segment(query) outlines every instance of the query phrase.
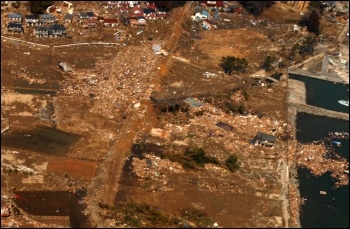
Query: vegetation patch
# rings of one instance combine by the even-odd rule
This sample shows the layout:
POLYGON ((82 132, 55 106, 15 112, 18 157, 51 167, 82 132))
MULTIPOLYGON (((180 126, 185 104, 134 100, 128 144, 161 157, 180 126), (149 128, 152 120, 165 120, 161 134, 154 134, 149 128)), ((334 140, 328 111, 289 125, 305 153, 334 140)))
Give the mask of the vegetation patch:
POLYGON ((195 148, 193 149, 187 148, 184 154, 165 154, 161 155, 162 159, 169 159, 169 160, 174 162, 178 162, 182 165, 184 169, 191 169, 196 170, 204 168, 205 164, 209 164, 209 163, 213 164, 220 165, 220 163, 218 159, 212 156, 206 155, 204 148, 195 148))
POLYGON ((116 207, 100 203, 99 205, 101 209, 107 211, 106 218, 114 219, 116 227, 122 226, 133 227, 158 228, 165 227, 180 228, 185 227, 204 228, 210 226, 213 222, 213 220, 207 216, 207 214, 199 210, 191 208, 183 211, 180 217, 170 215, 165 213, 160 209, 155 206, 143 203, 137 203, 133 201, 128 202, 120 204, 116 207))
POLYGON ((234 172, 240 168, 240 167, 237 156, 232 154, 225 162, 225 166, 228 167, 226 168, 232 172, 234 172))

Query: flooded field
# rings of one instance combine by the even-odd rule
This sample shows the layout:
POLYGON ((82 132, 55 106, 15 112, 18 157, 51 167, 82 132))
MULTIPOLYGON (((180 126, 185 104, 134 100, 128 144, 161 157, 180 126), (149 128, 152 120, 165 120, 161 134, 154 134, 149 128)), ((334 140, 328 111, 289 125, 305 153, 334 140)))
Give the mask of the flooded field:
POLYGON ((69 153, 70 146, 79 140, 80 136, 75 134, 65 132, 49 127, 39 126, 31 130, 19 130, 21 129, 13 130, 9 130, 6 134, 2 135, 1 146, 12 147, 10 148, 21 149, 42 153, 52 155, 64 155, 69 153))
POLYGON ((19 191, 15 192, 16 197, 15 202, 18 207, 24 210, 26 214, 30 214, 36 216, 69 216, 70 223, 72 228, 78 228, 91 227, 87 222, 87 218, 82 212, 85 207, 81 200, 85 197, 85 192, 83 189, 75 193, 63 191, 50 192, 48 191, 19 191))

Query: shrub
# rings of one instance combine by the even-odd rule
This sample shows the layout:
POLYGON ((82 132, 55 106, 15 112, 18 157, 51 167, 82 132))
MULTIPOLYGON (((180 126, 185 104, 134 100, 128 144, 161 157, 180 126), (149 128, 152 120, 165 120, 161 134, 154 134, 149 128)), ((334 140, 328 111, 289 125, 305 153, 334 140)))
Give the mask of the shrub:
POLYGON ((232 154, 225 162, 225 165, 228 169, 229 170, 232 172, 233 172, 239 169, 240 166, 239 165, 237 156, 232 154))
POLYGON ((187 148, 184 154, 164 154, 160 157, 168 159, 171 161, 180 163, 184 169, 195 169, 204 168, 205 164, 210 164, 208 163, 220 165, 220 163, 216 157, 206 155, 205 152, 204 148, 197 148, 191 149, 187 148))

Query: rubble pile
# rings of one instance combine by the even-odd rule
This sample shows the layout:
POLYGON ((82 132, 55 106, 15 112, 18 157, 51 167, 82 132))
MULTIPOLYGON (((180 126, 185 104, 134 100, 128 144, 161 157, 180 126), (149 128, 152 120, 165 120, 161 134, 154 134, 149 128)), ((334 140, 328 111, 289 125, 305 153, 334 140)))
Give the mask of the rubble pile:
POLYGON ((165 174, 174 173, 180 173, 184 172, 184 169, 183 169, 181 164, 177 162, 171 162, 170 160, 166 159, 161 159, 158 157, 150 154, 146 154, 144 159, 134 158, 133 161, 133 170, 140 178, 153 177, 158 177, 165 174))
MULTIPOLYGON (((236 130, 232 132, 226 132, 226 134, 234 135, 234 133, 244 133, 249 136, 255 136, 257 132, 264 132, 270 134, 273 129, 274 135, 278 135, 284 133, 285 128, 283 127, 288 124, 281 123, 277 120, 273 120, 272 118, 266 116, 260 117, 253 115, 249 114, 244 116, 235 114, 233 115, 227 114, 223 111, 215 107, 208 103, 205 103, 203 107, 198 108, 207 112, 202 116, 197 116, 191 120, 192 125, 193 124, 210 127, 208 129, 217 129, 215 124, 220 121, 227 124, 232 125, 236 130)), ((198 110, 193 110, 192 113, 194 113, 198 110)))
POLYGON ((348 170, 348 163, 346 159, 339 156, 337 159, 330 158, 324 157, 327 152, 327 147, 323 144, 307 144, 300 146, 296 157, 296 161, 298 165, 302 165, 308 167, 314 175, 319 176, 327 172, 328 171, 332 173, 331 176, 336 179, 337 179, 336 186, 345 185, 349 184, 349 179, 348 175, 344 173, 344 170, 348 170))
POLYGON ((246 99, 244 98, 242 90, 240 90, 236 92, 230 97, 232 101, 240 103, 245 103, 246 99))
POLYGON ((291 223, 290 227, 295 228, 295 227, 298 228, 300 227, 299 217, 300 219, 300 206, 301 200, 300 193, 298 189, 298 186, 294 185, 289 185, 289 195, 290 213, 290 217, 291 223))
POLYGON ((133 107, 138 108, 135 104, 145 99, 149 99, 152 86, 148 83, 153 72, 156 71, 156 59, 148 46, 139 46, 135 47, 131 46, 126 49, 121 50, 118 54, 110 58, 98 58, 95 69, 83 70, 74 74, 71 78, 66 80, 62 85, 64 93, 74 95, 83 95, 94 99, 94 106, 90 111, 104 116, 109 118, 113 118, 115 113, 119 111, 126 112, 133 107))
MULTIPOLYGON (((21 78, 22 78, 28 81, 29 84, 38 83, 38 84, 42 84, 46 83, 46 79, 43 79, 33 78, 24 73, 20 72, 19 74, 18 72, 18 77, 21 78)), ((25 70, 24 71, 25 73, 25 70)))

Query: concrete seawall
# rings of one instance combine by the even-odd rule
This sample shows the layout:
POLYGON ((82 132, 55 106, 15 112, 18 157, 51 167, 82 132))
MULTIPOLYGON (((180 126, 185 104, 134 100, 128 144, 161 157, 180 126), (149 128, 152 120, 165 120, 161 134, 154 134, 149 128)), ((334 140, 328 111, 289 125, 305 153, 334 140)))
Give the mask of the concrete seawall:
POLYGON ((293 69, 288 71, 289 74, 300 75, 305 76, 322 80, 324 80, 336 83, 342 83, 347 84, 347 82, 343 79, 339 77, 336 77, 323 75, 319 73, 314 73, 306 70, 300 69, 293 69))
POLYGON ((319 116, 323 116, 337 119, 349 121, 349 114, 325 109, 305 104, 297 104, 291 103, 288 105, 296 107, 295 108, 297 113, 305 113, 319 116))

